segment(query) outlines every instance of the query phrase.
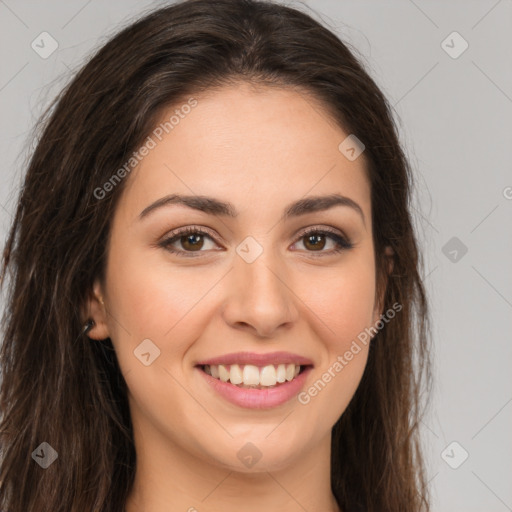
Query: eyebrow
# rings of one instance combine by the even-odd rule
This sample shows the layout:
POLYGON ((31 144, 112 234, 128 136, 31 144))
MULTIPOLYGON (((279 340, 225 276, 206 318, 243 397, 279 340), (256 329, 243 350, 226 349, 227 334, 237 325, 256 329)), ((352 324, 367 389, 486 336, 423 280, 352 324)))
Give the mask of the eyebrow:
MULTIPOLYGON (((180 205, 209 214, 217 216, 225 216, 236 218, 239 214, 231 203, 221 201, 213 197, 175 194, 171 194, 163 197, 157 200, 145 208, 139 215, 139 219, 141 220, 157 209, 171 205, 180 205)), ((344 206, 354 209, 361 217, 364 225, 366 226, 365 217, 361 207, 355 201, 348 197, 338 194, 332 194, 324 196, 309 196, 296 201, 288 205, 285 209, 281 220, 285 220, 314 212, 324 211, 337 206, 344 206)))

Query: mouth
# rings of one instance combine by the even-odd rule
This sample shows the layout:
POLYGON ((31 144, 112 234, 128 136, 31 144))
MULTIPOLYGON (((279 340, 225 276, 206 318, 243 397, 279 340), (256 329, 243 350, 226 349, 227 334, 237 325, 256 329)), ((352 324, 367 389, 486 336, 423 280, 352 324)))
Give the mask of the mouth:
POLYGON ((249 409, 269 409, 287 404, 305 387, 308 376, 314 365, 302 365, 290 363, 282 364, 268 364, 264 366, 258 366, 251 364, 199 364, 195 367, 210 389, 218 396, 238 407, 249 409))
POLYGON ((199 369, 208 375, 222 382, 229 383, 239 388, 246 389, 257 389, 261 390, 279 387, 294 380, 308 368, 313 365, 302 365, 291 363, 283 364, 259 366, 249 364, 213 365, 198 365, 199 369))

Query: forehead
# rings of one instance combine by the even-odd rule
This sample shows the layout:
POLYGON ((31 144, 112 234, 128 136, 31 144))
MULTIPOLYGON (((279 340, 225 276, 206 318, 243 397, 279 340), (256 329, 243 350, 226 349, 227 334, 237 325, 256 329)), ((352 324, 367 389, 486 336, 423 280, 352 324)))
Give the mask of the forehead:
POLYGON ((352 198, 370 213, 370 194, 365 165, 364 154, 351 162, 338 148, 348 135, 312 96, 296 89, 261 86, 255 87, 244 83, 228 86, 193 96, 195 103, 184 100, 163 111, 160 120, 150 136, 154 143, 152 149, 142 160, 129 178, 131 182, 126 192, 125 205, 130 211, 139 213, 148 203, 166 194, 177 192, 186 194, 207 195, 229 200, 244 210, 249 207, 271 209, 275 203, 287 203, 304 196, 338 193, 352 198), (195 104, 191 109, 183 105, 195 104))

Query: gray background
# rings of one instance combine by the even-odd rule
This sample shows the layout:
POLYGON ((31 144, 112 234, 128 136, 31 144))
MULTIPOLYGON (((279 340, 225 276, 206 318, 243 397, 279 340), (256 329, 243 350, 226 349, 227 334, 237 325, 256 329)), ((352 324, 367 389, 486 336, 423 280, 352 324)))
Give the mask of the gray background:
MULTIPOLYGON (((319 19, 360 52, 360 58, 394 106, 404 145, 416 175, 414 216, 425 259, 424 273, 432 307, 435 385, 429 416, 422 422, 424 441, 429 460, 428 477, 435 511, 512 511, 512 402, 512 236, 512 143, 512 0, 444 1, 317 0, 303 3, 289 2, 319 19), (456 30, 470 46, 462 54, 463 39, 449 35, 456 30)), ((3 245, 29 149, 29 137, 35 122, 47 104, 80 66, 91 50, 104 43, 109 36, 147 9, 165 2, 77 0, 52 0, 48 1, 0 0, 0 43, 1 59, 0 88, 0 151, 3 156, 0 174, 0 233, 3 245), (33 40, 41 46, 39 35, 46 30, 59 44, 55 52, 45 59, 30 47, 33 40)))

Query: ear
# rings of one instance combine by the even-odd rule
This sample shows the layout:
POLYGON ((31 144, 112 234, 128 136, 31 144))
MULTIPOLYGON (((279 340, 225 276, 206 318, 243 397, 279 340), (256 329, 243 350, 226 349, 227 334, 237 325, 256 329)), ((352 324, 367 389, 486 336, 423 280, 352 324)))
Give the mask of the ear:
POLYGON ((381 293, 379 297, 376 297, 374 312, 374 324, 379 321, 383 313, 385 293, 386 292, 389 276, 392 272, 394 267, 394 252, 391 246, 386 246, 384 252, 384 256, 387 261, 386 267, 387 269, 387 273, 383 279, 383 284, 381 288, 381 293))
POLYGON ((107 321, 107 311, 102 286, 98 278, 94 283, 93 287, 86 302, 86 319, 84 322, 92 319, 94 323, 93 327, 87 332, 87 336, 92 339, 98 340, 102 340, 110 337, 107 321))

